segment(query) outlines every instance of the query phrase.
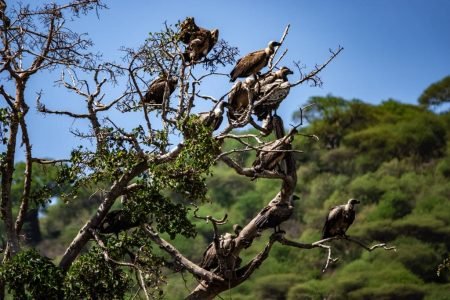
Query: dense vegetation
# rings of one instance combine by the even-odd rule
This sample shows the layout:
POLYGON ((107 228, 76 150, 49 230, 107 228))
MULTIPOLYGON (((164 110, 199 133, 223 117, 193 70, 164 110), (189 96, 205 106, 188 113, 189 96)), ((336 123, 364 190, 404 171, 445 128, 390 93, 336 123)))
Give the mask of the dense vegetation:
POLYGON ((448 106, 448 77, 430 86, 419 99, 420 106, 406 105, 390 100, 378 106, 332 97, 314 97, 294 117, 298 125, 285 133, 286 118, 271 116, 292 89, 305 83, 321 85, 319 74, 344 48, 333 49, 327 61, 305 73, 297 62, 299 77, 290 83, 287 75, 293 71, 281 65, 285 53, 278 52, 289 30, 287 26, 279 42, 269 42, 267 47, 238 59, 238 49, 219 37, 219 30, 199 27, 191 17, 153 33, 137 48, 123 47, 121 62, 106 61, 91 49, 92 42, 87 35, 76 32, 68 25, 79 17, 106 7, 101 0, 71 0, 64 4, 40 3, 36 7, 18 2, 11 6, 0 0, 0 81, 0 96, 5 102, 0 104, 0 224, 2 260, 0 266, 0 298, 29 299, 123 299, 127 298, 212 299, 218 295, 238 299, 444 299, 449 288, 449 209, 449 113, 442 113, 448 106), (79 139, 88 143, 73 149, 69 157, 59 160, 35 156, 31 129, 39 126, 29 115, 31 106, 41 113, 88 123, 70 131, 79 139), (331 206, 345 202, 350 197, 361 199, 357 221, 349 232, 352 238, 333 237, 318 244, 325 215, 331 206), (49 70, 62 75, 57 85, 84 104, 83 114, 75 108, 54 107, 39 91, 35 104, 29 96, 34 91, 26 82, 49 70), (251 76, 258 81, 237 82, 231 89, 228 98, 198 94, 209 78, 222 77, 225 86, 229 84, 221 69, 234 66, 230 78, 251 76), (362 248, 378 241, 397 246, 398 252, 386 251, 362 252, 362 248), (200 97, 211 105, 210 111, 199 113, 192 109, 200 97), (135 119, 136 124, 124 129, 120 121, 135 119), (24 162, 17 162, 17 151, 24 151, 24 162), (266 66, 268 72, 258 79, 257 72, 266 66), (117 96, 110 95, 116 88, 121 90, 117 96), (257 116, 262 125, 254 123, 253 115, 257 116), (250 124, 262 134, 248 129, 250 124))
MULTIPOLYGON (((301 197, 296 203, 295 216, 282 227, 290 239, 306 242, 320 240, 324 217, 329 208, 354 196, 363 202, 358 208, 356 221, 347 234, 369 244, 381 241, 397 246, 398 252, 375 251, 370 253, 344 241, 333 241, 333 256, 340 259, 324 273, 320 272, 327 255, 323 249, 303 250, 275 245, 269 258, 247 283, 231 291, 232 299, 406 299, 448 299, 450 287, 448 269, 444 269, 437 277, 437 267, 448 255, 450 247, 450 211, 449 207, 450 189, 450 112, 438 114, 420 107, 389 100, 379 105, 371 105, 358 100, 349 101, 332 96, 311 98, 308 102, 316 104, 304 115, 308 122, 302 134, 315 134, 320 138, 319 142, 305 137, 295 139, 294 148, 303 150, 304 154, 296 154, 299 182, 297 194, 301 197)), ((93 212, 99 201, 88 191, 67 205, 58 197, 53 198, 55 205, 46 205, 44 209, 28 218, 26 231, 29 245, 35 245, 41 254, 57 260, 77 230, 93 212)), ((255 207, 262 207, 266 199, 260 195, 274 194, 279 187, 275 181, 244 180, 218 163, 209 179, 209 194, 211 203, 202 207, 202 213, 220 217, 227 211, 231 221, 221 230, 230 232, 232 223, 244 224, 253 217, 255 207)), ((195 261, 201 260, 201 254, 211 239, 211 225, 196 221, 198 235, 194 240, 178 237, 173 241, 180 251, 195 261)), ((188 276, 186 284, 177 273, 167 273, 166 299, 180 299, 197 283, 188 276)), ((55 172, 51 167, 41 167, 34 182, 47 186, 56 181, 55 172)), ((243 253, 244 260, 254 256, 265 245, 261 238, 260 244, 243 253)), ((15 187, 19 192, 24 166, 19 163, 16 168, 15 187)), ((253 154, 240 154, 240 159, 250 164, 254 159, 253 154)), ((113 279, 126 275, 110 270, 113 279)), ((84 257, 88 261, 95 258, 84 257)), ((96 288, 101 289, 101 281, 96 288)), ((82 263, 76 267, 83 268, 82 263)))

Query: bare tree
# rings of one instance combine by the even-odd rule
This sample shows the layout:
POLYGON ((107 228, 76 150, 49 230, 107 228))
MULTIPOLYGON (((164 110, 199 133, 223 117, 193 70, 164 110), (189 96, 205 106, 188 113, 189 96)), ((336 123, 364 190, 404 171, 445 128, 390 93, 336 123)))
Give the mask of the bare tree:
MULTIPOLYGON (((261 88, 279 67, 287 51, 278 56, 289 30, 289 25, 279 41, 281 45, 269 60, 267 73, 253 76, 254 81, 248 87, 248 104, 237 119, 229 119, 225 126, 220 127, 226 95, 201 95, 198 88, 211 77, 228 77, 216 70, 235 62, 238 51, 223 40, 217 40, 217 32, 186 25, 186 21, 175 26, 168 25, 160 32, 151 34, 143 46, 137 49, 123 48, 124 58, 122 63, 100 62, 100 57, 89 52, 90 40, 84 35, 75 33, 65 26, 69 16, 76 16, 106 7, 99 0, 81 0, 62 5, 50 4, 35 8, 25 6, 7 7, 2 1, 0 34, 2 40, 0 74, 9 84, 0 86, 0 93, 8 106, 6 116, 2 120, 9 133, 5 140, 7 150, 1 158, 2 191, 1 202, 1 216, 5 225, 6 245, 3 261, 7 262, 21 250, 19 236, 29 206, 32 164, 61 164, 61 180, 72 183, 70 193, 76 194, 78 188, 86 186, 96 189, 102 200, 96 211, 75 236, 62 257, 58 267, 67 273, 91 240, 96 244, 92 251, 102 256, 105 262, 119 268, 128 268, 136 274, 137 291, 150 298, 161 283, 158 276, 163 265, 179 270, 186 270, 199 279, 199 284, 186 299, 211 299, 220 293, 245 282, 269 255, 274 242, 303 249, 326 248, 328 252, 325 268, 334 260, 331 256, 331 246, 324 244, 339 237, 306 244, 288 241, 279 227, 292 216, 294 193, 297 182, 295 161, 291 141, 301 135, 297 130, 301 123, 286 132, 282 119, 271 111, 284 100, 274 96, 307 82, 316 86, 322 84, 318 75, 344 48, 338 47, 325 63, 307 72, 296 62, 298 78, 287 85, 277 86, 263 93, 261 88), (194 264, 159 234, 194 236, 195 231, 188 214, 192 203, 200 203, 205 199, 207 188, 204 181, 212 166, 219 160, 244 178, 281 181, 280 190, 255 216, 251 221, 233 234, 220 235, 217 228, 227 219, 218 220, 211 216, 194 216, 212 223, 215 237, 205 254, 209 264, 194 264), (33 157, 26 119, 30 101, 24 95, 28 79, 40 71, 61 69, 60 86, 77 94, 85 103, 85 113, 48 108, 38 94, 37 107, 41 113, 87 120, 91 126, 87 132, 74 131, 79 138, 91 140, 96 147, 75 149, 69 159, 54 161, 33 157), (26 166, 24 187, 18 216, 12 216, 11 187, 19 130, 25 147, 26 166), (250 261, 242 265, 240 255, 263 230, 275 229, 264 249, 250 261), (167 83, 162 94, 162 103, 156 105, 145 103, 147 89, 158 78, 166 82, 176 77, 177 85, 173 96, 167 83), (133 115, 143 122, 132 129, 122 128, 107 112, 118 109, 124 116, 133 115), (270 110, 265 124, 259 124, 254 118, 254 109, 265 102, 280 99, 270 110), (241 166, 233 157, 237 152, 257 152, 259 162, 253 166, 241 166), (234 131, 250 124, 265 136, 274 131, 274 141, 264 141, 261 136, 234 131), (211 102, 212 110, 198 116, 191 111, 196 101, 211 102), (123 92, 114 99, 105 94, 106 86, 123 83, 123 92), (157 259, 152 249, 155 245, 165 251, 173 260, 157 259), (224 152, 222 147, 229 140, 237 140, 243 147, 224 152), (111 207, 119 198, 123 198, 123 211, 111 211, 111 207), (120 249, 114 247, 113 240, 122 240, 120 249), (181 195, 181 201, 170 198, 171 193, 181 195), (98 189, 99 183, 106 183, 108 188, 98 189), (126 243, 121 232, 128 232, 126 243), (200 46, 208 39, 207 47, 200 46), (194 55, 188 52, 202 50, 194 55)), ((379 247, 389 248, 382 244, 370 248, 356 241, 369 251, 379 247)))

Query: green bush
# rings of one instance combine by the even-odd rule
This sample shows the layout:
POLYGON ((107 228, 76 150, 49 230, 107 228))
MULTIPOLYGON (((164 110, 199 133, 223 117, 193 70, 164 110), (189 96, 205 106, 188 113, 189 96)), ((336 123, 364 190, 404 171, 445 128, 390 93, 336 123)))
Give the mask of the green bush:
POLYGON ((298 284, 290 288, 287 296, 287 300, 319 300, 324 299, 327 295, 325 291, 325 284, 318 280, 312 280, 307 282, 298 284))
POLYGON ((412 209, 412 202, 410 198, 403 192, 399 190, 392 190, 385 193, 381 199, 375 211, 370 217, 369 220, 388 219, 397 219, 402 217, 410 213, 412 209))
POLYGON ((13 295, 15 299, 58 299, 62 298, 62 289, 63 275, 62 270, 57 267, 47 258, 40 255, 36 250, 32 249, 20 252, 9 261, 1 266, 0 273, 1 280, 5 282, 9 292, 13 295))
POLYGON ((256 280, 254 286, 255 291, 254 296, 255 294, 256 299, 275 300, 281 300, 286 299, 289 288, 293 285, 302 280, 299 276, 295 274, 275 274, 262 277, 256 280))
POLYGON ((87 253, 76 260, 67 273, 64 283, 65 297, 68 299, 123 299, 126 291, 129 286, 130 280, 127 274, 114 264, 106 262, 102 253, 94 248, 87 253))
POLYGON ((425 292, 422 288, 415 285, 409 284, 396 284, 394 283, 390 285, 386 284, 376 287, 367 287, 354 291, 350 292, 348 295, 348 299, 369 300, 420 300, 424 298, 425 292))

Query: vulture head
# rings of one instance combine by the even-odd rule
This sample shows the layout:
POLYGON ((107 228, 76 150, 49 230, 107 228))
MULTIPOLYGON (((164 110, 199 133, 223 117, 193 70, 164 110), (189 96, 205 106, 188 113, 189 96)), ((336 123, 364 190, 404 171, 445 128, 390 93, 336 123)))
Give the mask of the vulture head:
POLYGON ((238 224, 234 224, 233 227, 233 232, 235 233, 236 237, 237 237, 242 230, 243 228, 242 226, 238 224))
POLYGON ((276 77, 280 79, 283 79, 284 81, 288 81, 287 76, 293 74, 293 71, 286 67, 282 67, 281 69, 276 72, 276 77))
POLYGON ((183 43, 187 44, 191 41, 192 35, 195 32, 199 30, 199 28, 195 23, 195 21, 193 17, 187 17, 180 25, 180 29, 179 38, 183 43))
POLYGON ((279 46, 282 44, 280 43, 275 41, 271 41, 268 43, 268 47, 265 50, 267 55, 269 55, 273 54, 273 53, 275 49, 275 47, 279 46))
POLYGON ((172 76, 169 78, 169 82, 173 84, 177 84, 178 82, 178 77, 176 76, 172 76))
POLYGON ((219 31, 218 29, 214 29, 211 31, 212 45, 216 44, 219 38, 219 31))
POLYGON ((351 198, 351 199, 348 200, 347 205, 346 205, 348 209, 353 209, 356 204, 360 204, 360 201, 356 199, 351 198))

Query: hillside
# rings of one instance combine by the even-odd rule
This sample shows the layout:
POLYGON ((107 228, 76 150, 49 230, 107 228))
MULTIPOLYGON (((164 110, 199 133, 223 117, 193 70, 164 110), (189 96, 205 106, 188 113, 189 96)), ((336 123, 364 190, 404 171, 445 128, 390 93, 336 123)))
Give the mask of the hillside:
MULTIPOLYGON (((306 242, 319 241, 325 216, 332 206, 346 202, 351 197, 362 200, 357 209, 357 218, 347 234, 369 245, 384 242, 397 247, 397 252, 378 250, 368 252, 354 244, 343 241, 332 241, 333 256, 340 259, 325 272, 321 272, 327 254, 324 249, 302 250, 275 244, 270 257, 246 284, 240 286, 223 296, 237 300, 256 299, 449 299, 450 273, 446 268, 438 278, 436 273, 438 265, 450 254, 450 184, 450 113, 436 114, 424 108, 389 100, 377 105, 371 105, 358 100, 347 100, 330 96, 311 98, 308 103, 315 103, 305 114, 306 124, 294 142, 294 149, 304 151, 295 154, 298 168, 297 200, 294 215, 282 228, 292 240, 306 242), (303 135, 314 134, 320 138, 319 142, 303 135)), ((228 213, 230 222, 219 230, 231 232, 233 223, 243 224, 252 218, 256 207, 262 207, 280 188, 275 180, 243 180, 230 170, 219 164, 214 169, 213 176, 208 179, 210 202, 201 207, 201 214, 209 214, 219 218, 228 213)), ((26 225, 28 235, 41 253, 57 260, 76 231, 92 213, 99 200, 90 191, 86 191, 66 205, 60 198, 54 198, 55 205, 48 206, 38 214, 36 209, 26 225)), ((211 239, 212 228, 210 224, 194 220, 198 231, 195 241, 178 237, 172 242, 193 261, 200 261, 202 253, 211 239)), ((178 273, 166 273, 165 299, 180 299, 197 283, 187 273, 184 282, 178 273)), ((56 180, 53 169, 46 167, 34 175, 40 184, 48 184, 56 180)), ((243 252, 244 262, 265 246, 262 238, 252 250, 243 252)), ((16 170, 16 190, 20 191, 24 165, 18 164, 16 170)), ((237 158, 250 166, 254 159, 254 153, 239 153, 237 158)), ((36 196, 46 200, 53 196, 45 194, 36 196)), ((237 144, 227 144, 228 149, 236 148, 237 144)), ((299 122, 298 113, 294 117, 294 122, 299 122)))

